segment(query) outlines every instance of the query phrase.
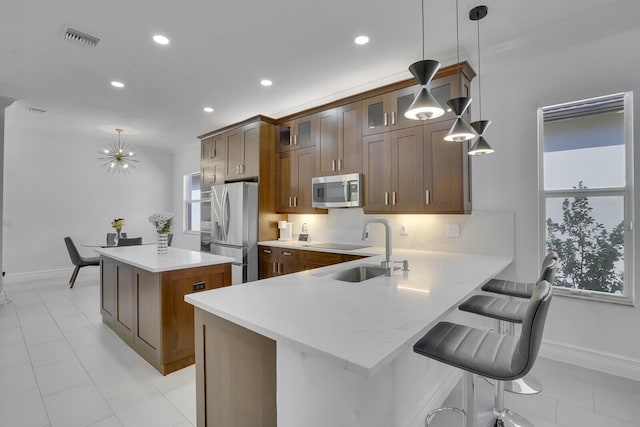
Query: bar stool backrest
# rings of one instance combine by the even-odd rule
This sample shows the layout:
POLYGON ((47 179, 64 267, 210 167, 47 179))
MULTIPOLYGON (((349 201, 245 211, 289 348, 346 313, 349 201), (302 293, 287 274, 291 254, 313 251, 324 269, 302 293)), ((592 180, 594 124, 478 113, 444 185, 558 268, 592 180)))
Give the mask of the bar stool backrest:
POLYGON ((517 378, 525 376, 533 366, 539 350, 542 338, 545 323, 552 296, 552 286, 548 281, 542 280, 536 284, 532 295, 528 303, 524 319, 522 325, 522 330, 512 361, 512 373, 522 372, 515 377, 517 378))
POLYGON ((554 284, 556 271, 559 260, 558 254, 554 251, 549 251, 546 255, 544 259, 542 264, 540 276, 538 282, 544 280, 548 282, 552 285, 554 284))

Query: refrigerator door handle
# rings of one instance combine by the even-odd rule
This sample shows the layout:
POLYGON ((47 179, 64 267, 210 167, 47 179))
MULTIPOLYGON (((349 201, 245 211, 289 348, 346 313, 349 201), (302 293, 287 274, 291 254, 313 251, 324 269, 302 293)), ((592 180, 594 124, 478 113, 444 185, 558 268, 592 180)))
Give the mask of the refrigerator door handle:
POLYGON ((230 224, 230 208, 229 193, 227 188, 225 188, 224 199, 224 213, 223 211, 224 222, 225 232, 224 230, 225 237, 224 237, 226 242, 228 240, 228 236, 230 224))

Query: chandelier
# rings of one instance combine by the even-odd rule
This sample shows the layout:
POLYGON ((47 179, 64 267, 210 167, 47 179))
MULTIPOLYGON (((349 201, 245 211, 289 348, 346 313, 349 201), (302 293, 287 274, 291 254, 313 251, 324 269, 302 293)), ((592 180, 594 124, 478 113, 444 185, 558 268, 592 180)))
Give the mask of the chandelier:
POLYGON ((129 172, 131 168, 135 168, 135 163, 140 162, 134 158, 134 148, 128 144, 121 141, 120 133, 124 130, 120 129, 115 129, 118 134, 118 139, 117 143, 110 143, 99 153, 103 155, 100 160, 104 161, 103 166, 107 168, 107 172, 114 173, 112 174, 121 173, 125 174, 129 172))

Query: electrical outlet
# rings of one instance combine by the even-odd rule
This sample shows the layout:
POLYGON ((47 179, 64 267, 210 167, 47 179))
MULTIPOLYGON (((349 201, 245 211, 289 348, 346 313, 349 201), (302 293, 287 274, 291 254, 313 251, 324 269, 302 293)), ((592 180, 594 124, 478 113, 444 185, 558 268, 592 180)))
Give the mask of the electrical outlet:
POLYGON ((407 228, 403 223, 400 227, 400 235, 405 236, 407 236, 409 234, 407 228))
POLYGON ((452 238, 459 238, 460 236, 460 225, 458 224, 448 224, 447 227, 446 232, 446 236, 452 238))

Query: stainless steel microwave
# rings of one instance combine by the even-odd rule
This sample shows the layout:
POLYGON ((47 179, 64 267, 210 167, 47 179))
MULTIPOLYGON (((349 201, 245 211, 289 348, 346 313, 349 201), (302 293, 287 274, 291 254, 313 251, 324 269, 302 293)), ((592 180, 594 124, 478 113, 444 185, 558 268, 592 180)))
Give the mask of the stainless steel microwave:
POLYGON ((353 174, 349 174, 330 176, 312 178, 312 207, 319 208, 333 208, 356 207, 362 206, 362 175, 358 173, 353 174))

